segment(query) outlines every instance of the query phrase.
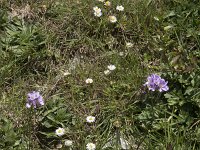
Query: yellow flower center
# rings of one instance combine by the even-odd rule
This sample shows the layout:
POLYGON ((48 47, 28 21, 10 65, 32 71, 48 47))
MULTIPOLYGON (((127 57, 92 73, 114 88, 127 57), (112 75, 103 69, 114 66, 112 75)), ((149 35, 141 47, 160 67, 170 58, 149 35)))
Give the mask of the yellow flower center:
POLYGON ((108 1, 106 1, 105 4, 105 6, 110 6, 112 4, 108 1))
POLYGON ((61 128, 59 131, 58 129, 58 133, 62 133, 62 132, 61 128))

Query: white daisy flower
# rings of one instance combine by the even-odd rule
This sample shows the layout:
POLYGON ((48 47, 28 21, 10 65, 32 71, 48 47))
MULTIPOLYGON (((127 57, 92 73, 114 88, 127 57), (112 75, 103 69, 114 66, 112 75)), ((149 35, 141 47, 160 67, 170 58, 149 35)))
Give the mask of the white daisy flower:
POLYGON ((110 74, 110 70, 105 70, 104 73, 106 75, 110 74))
POLYGON ((95 150, 96 149, 96 145, 93 143, 89 143, 86 145, 86 149, 89 150, 95 150))
POLYGON ((100 2, 104 2, 106 0, 97 0, 100 2))
POLYGON ((126 46, 128 48, 130 48, 134 45, 132 43, 128 42, 127 41, 126 46))
POLYGON ((94 15, 98 17, 102 16, 102 14, 101 9, 96 6, 94 8, 93 6, 94 14, 94 15))
POLYGON ((102 12, 94 12, 94 15, 98 17, 101 17, 102 16, 102 12))
POLYGON ((94 11, 98 11, 100 9, 96 6, 94 7, 93 8, 94 11))
POLYGON ((73 142, 70 140, 65 140, 64 144, 66 145, 64 146, 72 146, 73 142))
POLYGON ((111 71, 115 70, 116 68, 116 66, 114 65, 108 65, 107 68, 111 71))
POLYGON ((90 123, 95 122, 95 117, 93 116, 88 116, 86 119, 87 122, 90 123))
POLYGON ((124 7, 121 5, 122 6, 118 6, 117 5, 116 10, 120 11, 124 11, 124 7))
POLYGON ((112 24, 113 23, 117 22, 117 18, 114 16, 109 16, 109 20, 112 24))
POLYGON ((110 5, 111 7, 111 2, 110 1, 106 1, 104 4, 104 5, 109 7, 110 5))
POLYGON ((89 84, 93 83, 93 79, 89 78, 88 79, 87 78, 85 82, 88 84, 89 84))
POLYGON ((65 129, 64 128, 60 128, 59 126, 58 130, 57 128, 55 132, 57 136, 61 136, 65 134, 65 129))

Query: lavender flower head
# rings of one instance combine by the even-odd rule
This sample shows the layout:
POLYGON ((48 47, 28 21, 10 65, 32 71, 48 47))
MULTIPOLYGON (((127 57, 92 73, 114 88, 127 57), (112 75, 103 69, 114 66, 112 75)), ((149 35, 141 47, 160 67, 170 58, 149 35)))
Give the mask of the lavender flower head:
POLYGON ((34 109, 35 108, 38 106, 43 106, 44 104, 43 98, 40 94, 39 92, 34 91, 32 92, 31 92, 27 94, 28 98, 27 100, 26 107, 29 108, 33 105, 34 109))
POLYGON ((158 90, 159 92, 168 91, 169 89, 169 87, 167 85, 168 82, 163 79, 158 75, 154 74, 153 74, 149 76, 148 75, 147 82, 143 85, 146 86, 147 86, 150 91, 153 91, 158 90))

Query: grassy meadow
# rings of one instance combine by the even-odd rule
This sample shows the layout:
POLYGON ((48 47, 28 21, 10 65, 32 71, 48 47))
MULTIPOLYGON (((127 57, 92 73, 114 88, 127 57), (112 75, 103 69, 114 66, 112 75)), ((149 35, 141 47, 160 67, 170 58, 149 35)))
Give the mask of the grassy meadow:
POLYGON ((200 150, 200 41, 200 0, 194 0, 75 0, 0 0, 0 140, 0 150, 132 150, 200 150))

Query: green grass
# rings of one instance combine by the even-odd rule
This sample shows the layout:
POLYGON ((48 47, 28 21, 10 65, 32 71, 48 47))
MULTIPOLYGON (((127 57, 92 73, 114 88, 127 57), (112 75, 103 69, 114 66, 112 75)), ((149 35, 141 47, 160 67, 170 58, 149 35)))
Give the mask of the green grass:
POLYGON ((199 126, 200 109, 199 100, 200 96, 199 89, 199 55, 199 32, 199 14, 200 10, 198 1, 182 0, 129 0, 123 1, 119 0, 111 1, 112 5, 108 8, 104 6, 102 2, 85 0, 56 0, 51 2, 47 0, 37 1, 31 0, 27 2, 22 0, 12 1, 0 0, 0 109, 1 113, 0 118, 0 149, 29 149, 33 150, 48 149, 54 149, 61 142, 64 150, 71 148, 64 146, 64 139, 73 140, 73 150, 85 150, 87 143, 94 142, 99 150, 109 144, 112 146, 106 149, 121 149, 120 139, 129 143, 129 149, 168 150, 198 150, 200 146, 199 139, 200 135, 199 126), (170 91, 162 93, 148 91, 143 85, 146 81, 147 76, 153 73, 158 73, 169 82, 170 91), (31 91, 40 91, 45 101, 45 105, 34 110, 25 108, 27 94, 31 91), (102 9, 103 15, 99 18, 94 16, 93 11, 95 5, 102 9), (59 127, 65 128, 66 132, 62 137, 55 136, 55 130, 59 127), (109 64, 114 64, 117 68, 108 75, 103 74, 109 64), (90 115, 97 117, 95 123, 90 124, 86 122, 86 117, 90 115), (108 21, 108 15, 115 15, 119 21, 113 24, 108 21), (123 5, 125 10, 121 12, 116 11, 116 5, 123 5), (93 78, 93 84, 84 83, 87 78, 93 78), (125 47, 127 42, 133 43, 133 47, 129 48, 125 47), (63 75, 69 70, 70 75, 63 75), (172 27, 166 30, 167 25, 172 27))

